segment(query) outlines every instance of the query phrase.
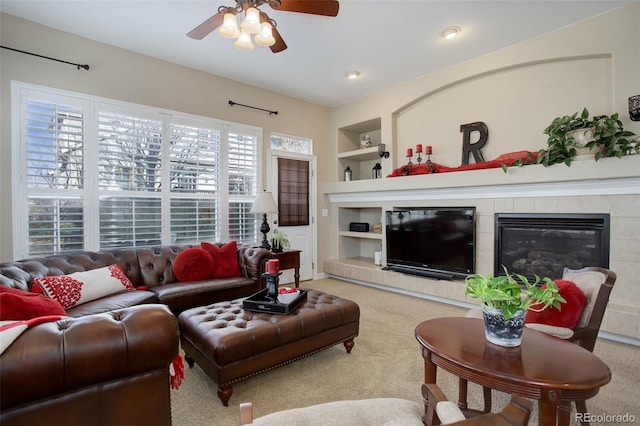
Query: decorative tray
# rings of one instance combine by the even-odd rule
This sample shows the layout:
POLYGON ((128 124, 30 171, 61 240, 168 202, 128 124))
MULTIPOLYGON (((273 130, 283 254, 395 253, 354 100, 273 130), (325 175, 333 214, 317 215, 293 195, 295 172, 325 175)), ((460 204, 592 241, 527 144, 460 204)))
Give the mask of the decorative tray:
POLYGON ((246 298, 243 302, 243 306, 244 310, 254 312, 262 312, 274 314, 282 314, 287 315, 293 312, 307 300, 307 290, 299 289, 300 295, 290 303, 286 304, 275 302, 268 298, 268 289, 264 289, 246 298))

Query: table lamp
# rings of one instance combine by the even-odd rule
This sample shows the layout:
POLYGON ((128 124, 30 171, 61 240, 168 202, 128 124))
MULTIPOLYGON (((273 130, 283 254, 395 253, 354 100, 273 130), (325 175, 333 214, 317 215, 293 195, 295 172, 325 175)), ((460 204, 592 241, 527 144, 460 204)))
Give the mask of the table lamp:
POLYGON ((263 213, 263 221, 259 231, 263 234, 263 240, 260 246, 261 248, 272 249, 267 238, 267 234, 270 230, 267 218, 267 213, 277 213, 278 210, 271 192, 265 190, 262 192, 257 194, 256 198, 250 211, 250 213, 263 213))

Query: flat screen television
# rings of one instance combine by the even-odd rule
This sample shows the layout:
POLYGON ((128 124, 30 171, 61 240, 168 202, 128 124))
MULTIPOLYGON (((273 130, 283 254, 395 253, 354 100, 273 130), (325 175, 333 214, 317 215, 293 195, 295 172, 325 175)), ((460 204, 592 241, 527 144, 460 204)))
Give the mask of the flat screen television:
POLYGON ((386 239, 387 261, 386 268, 405 273, 441 279, 462 279, 475 272, 475 207, 413 208, 399 208, 392 211, 386 211, 386 239))

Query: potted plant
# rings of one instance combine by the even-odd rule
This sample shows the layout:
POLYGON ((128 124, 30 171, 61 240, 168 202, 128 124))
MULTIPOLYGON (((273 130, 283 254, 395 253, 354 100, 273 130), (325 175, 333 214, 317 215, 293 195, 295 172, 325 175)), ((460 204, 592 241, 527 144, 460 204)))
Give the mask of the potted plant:
POLYGON ((610 116, 602 115, 591 118, 588 109, 584 108, 581 113, 576 113, 555 118, 549 126, 543 132, 548 135, 547 148, 538 151, 537 162, 547 166, 559 163, 563 163, 569 166, 578 153, 579 149, 586 148, 589 152, 593 152, 596 161, 605 156, 613 156, 620 157, 628 154, 637 147, 637 142, 629 138, 635 134, 624 129, 617 113, 610 116))
POLYGON ((640 147, 637 138, 631 138, 636 135, 632 132, 624 129, 617 113, 610 116, 604 115, 597 116, 592 119, 592 124, 594 128, 594 138, 584 145, 590 149, 596 148, 595 157, 596 161, 603 157, 621 157, 629 154, 640 147))
POLYGON ((271 242, 273 252, 282 252, 284 248, 289 248, 290 244, 288 239, 286 235, 277 229, 274 229, 271 242))
POLYGON ((466 294, 481 299, 486 337, 489 342, 503 346, 520 346, 526 312, 530 310, 539 312, 551 307, 561 310, 561 303, 566 303, 565 299, 559 294, 557 285, 549 278, 544 278, 534 275, 535 280, 532 284, 524 275, 508 273, 507 267, 502 266, 506 275, 500 276, 473 274, 465 278, 466 294))

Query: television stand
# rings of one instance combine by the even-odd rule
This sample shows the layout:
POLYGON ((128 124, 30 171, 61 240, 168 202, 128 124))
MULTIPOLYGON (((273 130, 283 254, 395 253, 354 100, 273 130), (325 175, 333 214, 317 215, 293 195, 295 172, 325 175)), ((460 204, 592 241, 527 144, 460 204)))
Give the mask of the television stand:
POLYGON ((451 281, 455 279, 455 275, 450 273, 439 271, 428 270, 411 268, 399 266, 387 266, 385 270, 391 270, 411 275, 414 275, 441 280, 446 280, 451 281))

